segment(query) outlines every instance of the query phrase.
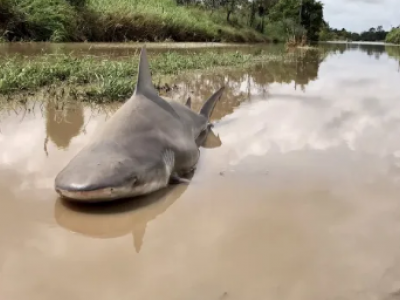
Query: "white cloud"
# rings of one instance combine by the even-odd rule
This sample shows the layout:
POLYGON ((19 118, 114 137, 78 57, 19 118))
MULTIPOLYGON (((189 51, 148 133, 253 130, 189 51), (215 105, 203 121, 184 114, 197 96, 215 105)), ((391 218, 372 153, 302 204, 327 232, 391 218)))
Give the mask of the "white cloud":
POLYGON ((360 154, 371 155, 377 157, 393 157, 400 149, 398 126, 400 119, 400 92, 397 87, 400 74, 397 71, 397 62, 384 56, 378 60, 356 52, 347 52, 339 57, 331 57, 320 66, 319 79, 307 85, 305 94, 299 90, 294 90, 293 85, 272 84, 269 88, 270 94, 267 101, 263 100, 244 105, 232 114, 224 117, 214 130, 220 134, 223 146, 219 151, 224 152, 223 156, 227 157, 230 165, 237 165, 250 156, 262 156, 277 149, 281 154, 309 149, 329 151, 337 147, 345 147, 360 154))
POLYGON ((345 28, 349 30, 360 32, 368 29, 372 27, 376 27, 382 25, 387 31, 393 26, 398 26, 400 23, 400 1, 396 0, 321 0, 324 4, 325 9, 324 10, 325 19, 330 23, 331 27, 338 28, 345 28))

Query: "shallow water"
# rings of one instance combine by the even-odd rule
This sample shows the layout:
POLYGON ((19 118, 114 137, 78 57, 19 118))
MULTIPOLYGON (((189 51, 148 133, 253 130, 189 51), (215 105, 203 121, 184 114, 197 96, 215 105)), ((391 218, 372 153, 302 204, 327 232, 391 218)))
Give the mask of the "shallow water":
MULTIPOLYGON (((114 57, 119 57, 137 55, 144 43, 68 43, 58 43, 42 42, 22 43, 16 42, 14 43, 0 43, 0 57, 19 54, 18 55, 31 57, 49 54, 68 54, 80 56, 81 55, 90 55, 114 57)), ((196 53, 212 49, 216 51, 252 51, 260 47, 265 48, 265 46, 257 45, 257 46, 246 44, 241 44, 205 43, 146 43, 147 51, 157 53, 172 50, 179 52, 183 52, 196 53)), ((268 45, 268 50, 278 49, 274 51, 281 51, 283 45, 268 45)))
POLYGON ((190 184, 176 186, 143 199, 102 207, 75 207, 59 200, 52 188, 55 175, 119 106, 62 105, 53 102, 28 101, 25 106, 11 106, 0 111, 0 299, 14 300, 59 299, 238 299, 294 299, 298 300, 343 299, 399 299, 400 279, 400 72, 395 50, 379 46, 326 45, 324 60, 316 59, 311 52, 292 64, 275 63, 261 64, 251 69, 220 74, 212 72, 178 79, 179 90, 168 96, 182 101, 191 94, 197 109, 206 97, 225 82, 228 91, 214 113, 216 136, 202 149, 198 168, 190 184))

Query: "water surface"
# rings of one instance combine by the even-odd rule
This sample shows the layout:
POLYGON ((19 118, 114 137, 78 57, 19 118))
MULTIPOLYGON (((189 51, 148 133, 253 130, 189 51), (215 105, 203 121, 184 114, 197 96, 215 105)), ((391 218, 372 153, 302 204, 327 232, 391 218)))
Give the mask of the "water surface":
MULTIPOLYGON (((80 56, 81 55, 90 55, 115 57, 119 57, 137 55, 144 43, 129 42, 125 43, 62 43, 40 42, 34 42, 30 43, 24 42, 16 42, 14 43, 0 43, 0 57, 14 55, 18 54, 23 56, 32 57, 50 54, 67 54, 80 56)), ((145 43, 148 51, 157 53, 172 50, 179 52, 183 52, 196 53, 212 49, 216 51, 232 51, 239 49, 242 51, 254 51, 255 47, 250 44, 237 44, 231 43, 227 44, 221 43, 189 43, 182 42, 178 43, 145 43)), ((268 45, 268 49, 282 49, 283 45, 268 45)))
POLYGON ((380 46, 325 45, 323 59, 310 52, 289 64, 277 62, 263 63, 245 70, 199 73, 177 79, 178 90, 168 96, 181 102, 191 94, 196 108, 224 82, 227 90, 213 117, 216 122, 215 135, 201 151, 201 159, 191 183, 164 190, 146 198, 105 207, 76 207, 59 200, 52 188, 55 175, 81 148, 118 107, 64 104, 51 99, 42 104, 40 96, 32 96, 25 105, 11 105, 0 111, 0 298, 13 300, 82 299, 175 299, 272 299, 309 300, 332 299, 399 299, 400 275, 400 78, 397 51, 380 46))

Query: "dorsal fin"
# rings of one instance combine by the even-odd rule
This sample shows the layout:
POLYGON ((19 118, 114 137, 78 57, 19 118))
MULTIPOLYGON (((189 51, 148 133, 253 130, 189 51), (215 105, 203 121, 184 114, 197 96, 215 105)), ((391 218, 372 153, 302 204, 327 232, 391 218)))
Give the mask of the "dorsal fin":
POLYGON ((152 101, 170 113, 175 117, 179 119, 180 117, 168 102, 160 97, 152 82, 152 78, 150 68, 148 61, 147 56, 146 46, 143 46, 141 50, 139 61, 138 74, 137 82, 135 90, 134 95, 142 95, 151 101, 152 101))
POLYGON ((191 108, 191 97, 188 97, 188 98, 185 105, 190 108, 191 108))
POLYGON ((146 46, 143 46, 140 53, 137 82, 135 92, 136 95, 157 96, 158 96, 158 94, 157 90, 153 87, 151 72, 147 57, 147 55, 146 46))
POLYGON ((216 102, 220 99, 225 88, 226 87, 222 87, 216 92, 205 102, 200 111, 200 114, 207 118, 208 121, 214 109, 216 102))

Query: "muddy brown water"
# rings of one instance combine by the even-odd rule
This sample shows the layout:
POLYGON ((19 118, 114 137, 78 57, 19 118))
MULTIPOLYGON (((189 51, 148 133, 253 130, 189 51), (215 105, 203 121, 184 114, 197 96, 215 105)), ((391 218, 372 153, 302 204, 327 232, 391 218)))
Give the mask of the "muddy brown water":
POLYGON ((179 90, 169 96, 183 101, 188 94, 192 95, 196 107, 224 81, 228 91, 215 110, 215 135, 201 151, 201 158, 191 183, 164 190, 147 197, 106 206, 74 206, 58 199, 52 188, 55 175, 81 148, 118 106, 61 105, 55 101, 29 101, 23 106, 17 105, 5 107, 0 113, 0 300, 89 299, 163 299, 168 300, 271 299, 310 300, 333 299, 400 299, 400 77, 398 60, 382 46, 351 47, 329 45, 324 60, 307 60, 285 65, 278 63, 263 64, 246 71, 231 71, 226 74, 195 74, 178 80, 179 90))
MULTIPOLYGON (((113 58, 133 55, 137 55, 144 43, 54 43, 46 42, 24 43, 14 42, 16 43, 0 43, 0 58, 6 56, 11 56, 16 54, 31 57, 40 56, 46 54, 67 54, 79 56, 84 55, 109 56, 113 58)), ((157 53, 171 50, 183 53, 196 53, 211 49, 222 52, 239 50, 243 52, 250 52, 254 51, 258 48, 265 48, 265 46, 259 45, 255 46, 250 44, 241 44, 205 43, 145 43, 149 53, 157 53)), ((271 51, 280 52, 284 46, 280 45, 268 45, 267 48, 271 51)))

